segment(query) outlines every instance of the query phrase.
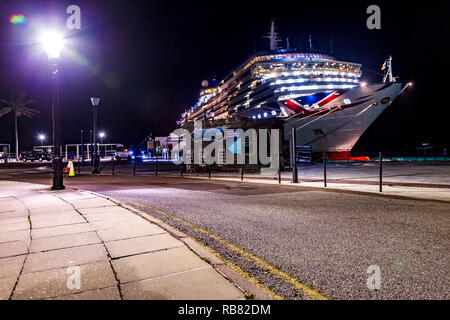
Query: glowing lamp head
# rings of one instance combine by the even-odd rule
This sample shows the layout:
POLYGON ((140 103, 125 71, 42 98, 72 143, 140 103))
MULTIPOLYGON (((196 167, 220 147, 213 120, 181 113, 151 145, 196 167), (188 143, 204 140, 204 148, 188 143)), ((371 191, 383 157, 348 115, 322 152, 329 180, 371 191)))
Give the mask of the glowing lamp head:
POLYGON ((413 82, 409 82, 407 85, 410 87, 414 86, 413 85, 413 82))
POLYGON ((41 135, 40 133, 39 138, 41 141, 45 140, 45 137, 42 133, 41 135))
POLYGON ((94 107, 98 106, 100 102, 100 98, 94 97, 92 97, 91 100, 91 102, 94 107))
POLYGON ((104 138, 105 137, 105 133, 104 132, 100 132, 99 135, 100 138, 104 138))
POLYGON ((56 32, 50 31, 48 32, 47 32, 42 35, 41 42, 47 54, 49 59, 58 59, 63 48, 64 42, 64 40, 61 34, 60 34, 56 32))

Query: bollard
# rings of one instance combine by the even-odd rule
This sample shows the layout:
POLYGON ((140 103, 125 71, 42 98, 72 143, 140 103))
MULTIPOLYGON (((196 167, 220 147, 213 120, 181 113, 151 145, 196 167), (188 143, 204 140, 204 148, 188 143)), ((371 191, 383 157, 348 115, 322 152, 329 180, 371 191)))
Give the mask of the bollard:
POLYGON ((327 166, 326 168, 327 164, 327 153, 325 152, 323 152, 323 161, 324 177, 324 187, 327 188, 327 166))
POLYGON ((136 160, 134 160, 133 163, 133 176, 137 175, 136 174, 136 160))
POLYGON ((156 155, 156 176, 158 176, 158 155, 156 155))
POLYGON ((241 170, 241 181, 245 180, 244 179, 244 165, 242 165, 241 170))
POLYGON ((278 181, 280 185, 281 183, 281 161, 279 161, 278 176, 278 181))
POLYGON ((296 130, 295 125, 292 129, 291 134, 291 158, 292 178, 292 182, 294 183, 298 183, 298 169, 296 163, 296 130))
POLYGON ((380 165, 379 180, 379 190, 381 194, 382 192, 382 183, 383 185, 382 178, 383 163, 383 159, 382 152, 380 152, 379 155, 380 160, 378 161, 380 161, 380 165))
POLYGON ((180 176, 183 177, 183 164, 181 164, 180 167, 180 176))
POLYGON ((113 155, 112 160, 112 176, 116 175, 115 174, 115 160, 113 155))
POLYGON ((211 179, 211 165, 209 165, 208 168, 208 178, 211 179))

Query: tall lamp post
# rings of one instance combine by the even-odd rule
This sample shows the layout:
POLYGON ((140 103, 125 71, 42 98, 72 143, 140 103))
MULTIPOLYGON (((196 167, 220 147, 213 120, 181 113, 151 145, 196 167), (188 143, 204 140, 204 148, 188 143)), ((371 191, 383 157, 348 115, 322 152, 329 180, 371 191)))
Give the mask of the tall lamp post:
POLYGON ((95 174, 100 174, 99 169, 100 160, 98 154, 98 148, 96 140, 97 136, 97 125, 98 107, 100 102, 100 98, 96 97, 92 97, 91 100, 92 105, 94 110, 93 125, 93 142, 94 146, 93 163, 93 169, 92 173, 95 174))
POLYGON ((53 164, 53 183, 52 190, 62 190, 65 188, 63 184, 63 168, 61 154, 60 127, 60 107, 59 84, 59 60, 60 54, 63 48, 63 36, 55 32, 48 32, 43 35, 41 42, 48 56, 52 69, 52 113, 53 135, 53 145, 54 149, 53 164))

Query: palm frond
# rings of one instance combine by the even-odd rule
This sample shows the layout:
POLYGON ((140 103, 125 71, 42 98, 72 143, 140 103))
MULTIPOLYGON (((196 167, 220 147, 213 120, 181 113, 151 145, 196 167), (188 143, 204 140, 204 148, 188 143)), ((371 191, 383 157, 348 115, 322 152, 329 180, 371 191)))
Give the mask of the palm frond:
POLYGON ((5 107, 1 109, 0 110, 0 117, 1 117, 13 111, 13 108, 11 107, 5 107))

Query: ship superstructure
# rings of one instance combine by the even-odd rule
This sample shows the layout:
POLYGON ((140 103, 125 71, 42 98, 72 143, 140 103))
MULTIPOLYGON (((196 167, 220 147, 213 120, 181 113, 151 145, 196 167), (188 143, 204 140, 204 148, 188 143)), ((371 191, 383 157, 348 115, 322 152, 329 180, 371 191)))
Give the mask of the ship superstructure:
MULTIPOLYGON (((233 118, 247 118, 255 120, 279 117, 285 119, 285 139, 289 139, 294 125, 296 129, 297 143, 301 145, 312 145, 314 151, 350 151, 364 132, 370 125, 398 95, 402 88, 402 84, 396 82, 392 76, 391 59, 389 60, 384 83, 367 86, 361 79, 362 73, 361 64, 338 60, 330 55, 308 52, 300 52, 294 49, 278 49, 279 41, 273 21, 269 37, 271 51, 256 54, 218 83, 204 83, 198 103, 183 114, 178 124, 182 125, 186 121, 233 118)), ((310 46, 312 50, 312 42, 310 37, 310 46)))

